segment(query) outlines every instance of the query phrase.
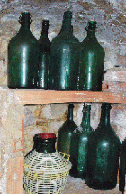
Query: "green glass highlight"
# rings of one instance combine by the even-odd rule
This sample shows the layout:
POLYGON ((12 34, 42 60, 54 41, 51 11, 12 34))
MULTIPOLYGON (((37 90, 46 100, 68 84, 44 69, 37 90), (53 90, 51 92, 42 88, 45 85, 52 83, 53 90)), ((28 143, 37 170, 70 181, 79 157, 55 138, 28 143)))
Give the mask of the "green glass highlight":
POLYGON ((42 29, 40 39, 39 38, 40 52, 39 66, 38 83, 38 88, 43 89, 48 89, 48 75, 49 69, 50 53, 50 45, 51 45, 50 41, 48 37, 49 24, 49 20, 43 20, 42 23, 42 29))
POLYGON ((49 76, 49 89, 60 90, 77 90, 78 72, 79 63, 80 55, 80 44, 78 40, 74 37, 73 32, 73 27, 71 24, 72 12, 68 11, 64 12, 62 27, 58 35, 53 39, 51 43, 50 53, 50 57, 49 76))
POLYGON ((23 12, 20 17, 19 20, 19 22, 21 25, 19 32, 9 41, 8 48, 8 79, 7 84, 9 88, 36 88, 37 86, 38 69, 39 57, 39 45, 37 39, 35 38, 30 30, 31 18, 30 13, 26 12, 23 12))
POLYGON ((72 167, 70 171, 70 175, 76 178, 80 178, 84 179, 86 175, 87 157, 87 144, 89 135, 93 132, 93 128, 90 125, 90 113, 91 105, 84 105, 83 112, 83 116, 81 124, 74 132, 72 135, 71 143, 70 156, 70 160, 72 164, 72 167))
POLYGON ((94 21, 90 21, 89 23, 88 21, 88 25, 86 28, 87 34, 86 38, 82 41, 81 46, 82 46, 80 63, 79 64, 79 80, 78 84, 79 86, 79 90, 85 90, 98 91, 102 91, 102 84, 104 69, 104 59, 105 53, 103 48, 98 42, 98 41, 95 36, 96 26, 96 22, 94 21))
POLYGON ((68 108, 68 112, 67 119, 63 125, 59 128, 58 133, 58 137, 57 148, 58 152, 67 153, 65 154, 70 154, 71 136, 72 137, 73 132, 77 127, 77 126, 73 120, 73 110, 74 106, 73 104, 69 104, 68 108))
POLYGON ((112 189, 116 186, 117 182, 117 176, 119 165, 120 142, 120 140, 119 139, 112 128, 110 124, 110 114, 111 104, 107 103, 103 103, 101 109, 102 109, 100 122, 96 130, 89 136, 88 145, 87 164, 87 168, 86 177, 85 181, 88 186, 95 189, 106 190, 112 189))

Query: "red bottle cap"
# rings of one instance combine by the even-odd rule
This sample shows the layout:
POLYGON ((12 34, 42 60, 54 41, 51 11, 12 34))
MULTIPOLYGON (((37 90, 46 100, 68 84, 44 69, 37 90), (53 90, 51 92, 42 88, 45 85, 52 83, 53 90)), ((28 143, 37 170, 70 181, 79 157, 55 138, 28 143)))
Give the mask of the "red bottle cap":
POLYGON ((56 139, 56 134, 54 133, 40 133, 38 137, 40 138, 47 139, 56 139))

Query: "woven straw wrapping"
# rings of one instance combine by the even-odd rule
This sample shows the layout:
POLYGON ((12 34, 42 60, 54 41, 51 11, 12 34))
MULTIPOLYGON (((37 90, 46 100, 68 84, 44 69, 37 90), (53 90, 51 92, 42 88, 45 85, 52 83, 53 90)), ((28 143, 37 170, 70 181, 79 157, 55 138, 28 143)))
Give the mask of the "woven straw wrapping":
POLYGON ((29 194, 61 194, 65 187, 65 186, 67 179, 68 174, 71 167, 71 163, 69 161, 69 156, 64 154, 58 153, 57 151, 54 153, 46 153, 48 154, 43 153, 39 153, 34 150, 33 151, 26 156, 25 155, 24 162, 24 169, 23 182, 25 191, 29 194))

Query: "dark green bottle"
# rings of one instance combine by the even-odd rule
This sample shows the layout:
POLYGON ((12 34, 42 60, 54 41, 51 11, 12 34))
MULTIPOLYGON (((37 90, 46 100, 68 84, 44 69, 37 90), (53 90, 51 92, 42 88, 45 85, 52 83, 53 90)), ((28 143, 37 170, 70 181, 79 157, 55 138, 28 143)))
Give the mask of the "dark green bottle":
POLYGON ((70 160, 72 164, 72 167, 70 171, 70 175, 76 178, 80 178, 84 179, 86 175, 87 156, 87 144, 89 135, 94 131, 90 125, 90 113, 91 105, 85 105, 83 109, 83 116, 82 121, 80 127, 79 127, 75 130, 76 132, 72 134, 71 146, 70 153, 70 160))
POLYGON ((124 193, 125 187, 125 182, 126 168, 126 137, 122 142, 120 154, 120 162, 119 177, 119 190, 123 192, 121 193, 124 193))
POLYGON ((31 18, 30 13, 26 12, 23 12, 20 17, 19 20, 20 25, 21 23, 21 27, 18 33, 9 41, 8 48, 8 82, 7 84, 9 88, 36 88, 37 86, 38 69, 39 57, 39 44, 36 38, 35 38, 30 30, 31 18))
POLYGON ((73 120, 73 110, 74 106, 73 104, 69 104, 68 108, 68 112, 67 119, 63 125, 59 128, 58 133, 58 139, 57 146, 58 152, 67 153, 65 154, 70 154, 70 150, 71 138, 72 135, 74 130, 78 127, 77 126, 73 120))
POLYGON ((48 70, 49 66, 50 52, 50 45, 51 45, 50 41, 48 37, 49 24, 49 20, 43 20, 42 23, 42 30, 41 35, 39 40, 40 48, 40 53, 39 70, 39 74, 38 78, 39 76, 38 83, 38 88, 47 89, 48 89, 48 70))
POLYGON ((71 24, 72 12, 68 11, 64 12, 62 27, 59 33, 52 41, 50 51, 50 57, 49 76, 49 89, 60 90, 77 90, 78 72, 79 62, 80 56, 79 58, 80 52, 80 44, 78 40, 74 37, 73 32, 73 27, 71 24))
POLYGON ((81 54, 81 58, 79 68, 79 90, 86 90, 97 91, 101 91, 102 89, 102 84, 104 68, 104 57, 105 53, 103 48, 98 42, 95 36, 96 24, 96 22, 94 21, 90 21, 89 23, 88 21, 88 26, 86 27, 87 35, 86 37, 81 44, 82 48, 81 54))
POLYGON ((107 103, 103 103, 102 106, 101 110, 102 109, 100 122, 96 130, 89 136, 88 145, 87 164, 87 168, 86 177, 85 181, 88 186, 95 189, 106 190, 112 189, 116 186, 117 182, 117 176, 119 165, 120 142, 119 138, 116 135, 110 124, 110 114, 111 104, 107 103))

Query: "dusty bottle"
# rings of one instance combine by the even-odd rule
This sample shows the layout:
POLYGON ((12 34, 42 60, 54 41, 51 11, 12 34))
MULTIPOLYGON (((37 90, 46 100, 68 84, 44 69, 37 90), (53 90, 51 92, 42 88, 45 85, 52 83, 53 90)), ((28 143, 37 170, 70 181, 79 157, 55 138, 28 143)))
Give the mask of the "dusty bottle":
POLYGON ((96 22, 94 21, 90 21, 89 23, 88 21, 88 26, 86 27, 87 35, 86 37, 81 44, 82 48, 81 54, 81 58, 79 68, 79 90, 86 90, 97 91, 101 91, 102 89, 102 84, 104 68, 104 57, 105 53, 103 48, 98 42, 95 35, 96 26, 96 22))
POLYGON ((87 157, 87 144, 89 135, 94 131, 90 125, 90 113, 91 105, 85 105, 83 109, 83 116, 81 124, 74 132, 72 135, 71 141, 70 156, 70 160, 72 164, 72 167, 70 171, 70 175, 76 178, 80 178, 84 179, 86 175, 87 157))
POLYGON ((71 24, 72 12, 68 11, 67 10, 64 14, 63 18, 62 27, 58 35, 53 39, 51 43, 50 54, 49 76, 49 89, 60 90, 77 90, 78 73, 78 69, 80 56, 80 44, 78 40, 74 37, 73 32, 73 27, 71 24))
POLYGON ((67 153, 65 154, 70 154, 70 150, 71 138, 72 135, 74 130, 78 127, 77 126, 73 120, 73 110, 74 106, 73 104, 69 104, 68 108, 68 112, 67 119, 63 125, 59 128, 58 133, 58 139, 57 146, 58 152, 67 153))
POLYGON ((123 192, 121 193, 124 193, 125 186, 125 182, 126 168, 126 137, 123 142, 122 140, 122 142, 120 154, 120 162, 119 177, 119 190, 123 192))
POLYGON ((29 12, 23 12, 20 17, 19 20, 19 22, 21 25, 19 32, 9 41, 8 48, 8 82, 7 84, 9 88, 36 88, 37 86, 38 67, 39 59, 39 45, 37 40, 33 35, 31 31, 30 32, 31 17, 29 12))
POLYGON ((48 37, 49 24, 49 20, 43 20, 42 23, 42 28, 41 35, 39 40, 40 50, 39 66, 38 81, 38 88, 47 89, 48 89, 48 74, 49 68, 50 52, 50 45, 51 45, 50 41, 48 37))
POLYGON ((119 138, 116 135, 110 124, 110 114, 111 104, 107 103, 103 103, 101 109, 102 109, 100 122, 96 130, 90 136, 88 142, 87 166, 86 178, 85 181, 88 186, 95 189, 107 190, 112 189, 116 186, 117 180, 117 176, 119 165, 120 142, 119 138))

